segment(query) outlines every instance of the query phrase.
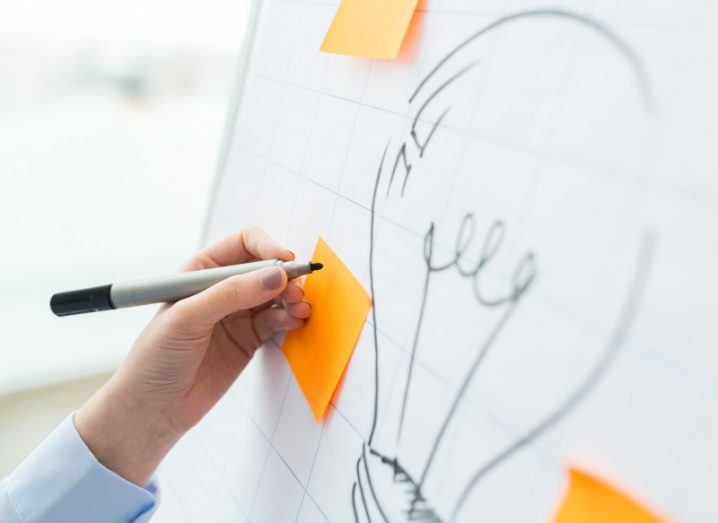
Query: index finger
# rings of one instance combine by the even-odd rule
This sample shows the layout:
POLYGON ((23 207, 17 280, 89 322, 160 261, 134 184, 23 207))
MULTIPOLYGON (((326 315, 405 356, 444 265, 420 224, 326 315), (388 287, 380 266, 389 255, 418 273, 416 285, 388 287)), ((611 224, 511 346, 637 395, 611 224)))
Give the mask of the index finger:
POLYGON ((251 227, 242 230, 235 234, 230 235, 203 249, 198 253, 187 263, 183 266, 182 270, 190 271, 248 262, 263 259, 278 259, 289 261, 294 259, 294 253, 282 247, 270 237, 260 227, 251 227))

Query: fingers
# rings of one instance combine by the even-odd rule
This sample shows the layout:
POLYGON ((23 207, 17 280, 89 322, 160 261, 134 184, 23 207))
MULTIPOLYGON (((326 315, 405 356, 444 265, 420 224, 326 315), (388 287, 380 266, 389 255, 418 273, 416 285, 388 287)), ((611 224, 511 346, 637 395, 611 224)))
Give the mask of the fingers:
POLYGON ((299 302, 301 303, 289 304, 285 304, 284 307, 288 314, 296 318, 304 319, 308 318, 311 314, 311 306, 309 302, 299 302))
POLYGON ((256 314, 253 319, 255 331, 261 343, 265 342, 277 333, 298 328, 304 324, 304 319, 292 316, 286 309, 279 307, 272 307, 256 314))
POLYGON ((287 277, 285 271, 277 267, 272 267, 246 274, 230 277, 216 284, 200 293, 176 303, 172 308, 179 321, 209 328, 221 319, 237 311, 250 309, 273 299, 280 295, 287 285, 287 277))
POLYGON ((284 306, 289 303, 298 303, 303 301, 304 292, 296 283, 296 279, 288 282, 283 292, 276 299, 271 302, 264 303, 256 307, 252 308, 252 312, 259 312, 275 304, 284 306))
POLYGON ((304 290, 294 281, 290 281, 287 285, 284 291, 281 293, 280 298, 283 304, 287 304, 300 303, 304 300, 304 290))
POLYGON ((289 282, 287 286, 280 296, 282 305, 288 312, 293 317, 305 319, 311 315, 311 303, 304 301, 304 291, 296 282, 289 282))
POLYGON ((294 259, 294 253, 282 247, 258 227, 251 227, 229 236, 203 249, 183 267, 183 270, 196 270, 228 265, 243 263, 259 259, 270 259, 275 258, 287 261, 294 259))

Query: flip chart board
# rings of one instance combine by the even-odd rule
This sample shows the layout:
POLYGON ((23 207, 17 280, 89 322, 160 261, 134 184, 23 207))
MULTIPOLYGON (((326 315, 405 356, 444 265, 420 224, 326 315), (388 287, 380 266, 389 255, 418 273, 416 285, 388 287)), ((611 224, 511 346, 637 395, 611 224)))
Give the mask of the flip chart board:
MULTIPOLYGON (((256 223, 304 259, 322 236, 371 295, 372 307, 344 378, 318 424, 276 341, 263 348, 221 402, 172 452, 159 474, 165 491, 158 521, 448 521, 549 522, 558 513, 573 466, 591 473, 665 521, 717 522, 718 446, 718 146, 718 72, 718 9, 712 1, 569 2, 432 0, 421 3, 412 22, 418 44, 411 55, 395 62, 319 52, 338 2, 269 0, 257 4, 257 21, 209 221, 208 241, 256 223)), ((566 497, 574 514, 575 492, 566 497)))

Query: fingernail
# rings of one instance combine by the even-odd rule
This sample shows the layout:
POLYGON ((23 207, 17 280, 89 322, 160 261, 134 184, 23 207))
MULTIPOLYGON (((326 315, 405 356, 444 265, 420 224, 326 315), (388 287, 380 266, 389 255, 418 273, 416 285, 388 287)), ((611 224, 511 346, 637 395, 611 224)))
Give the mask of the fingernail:
POLYGON ((270 268, 264 271, 264 272, 261 276, 261 283, 265 290, 273 290, 279 288, 281 285, 283 280, 282 269, 276 267, 274 268, 270 268))
POLYGON ((290 250, 287 251, 291 254, 292 259, 296 259, 296 256, 294 252, 290 250))

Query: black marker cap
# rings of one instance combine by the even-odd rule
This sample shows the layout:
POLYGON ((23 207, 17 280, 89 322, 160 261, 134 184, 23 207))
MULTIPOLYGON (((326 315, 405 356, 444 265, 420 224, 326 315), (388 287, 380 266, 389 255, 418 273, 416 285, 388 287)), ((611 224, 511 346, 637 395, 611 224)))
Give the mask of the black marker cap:
POLYGON ((53 313, 58 316, 64 316, 106 310, 115 308, 110 296, 111 284, 102 286, 71 291, 54 294, 51 298, 50 307, 53 313))

